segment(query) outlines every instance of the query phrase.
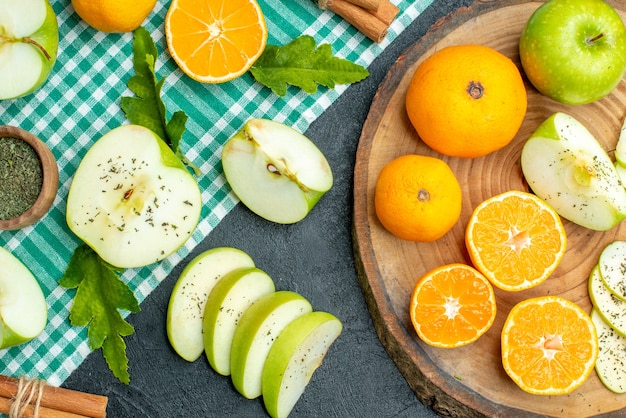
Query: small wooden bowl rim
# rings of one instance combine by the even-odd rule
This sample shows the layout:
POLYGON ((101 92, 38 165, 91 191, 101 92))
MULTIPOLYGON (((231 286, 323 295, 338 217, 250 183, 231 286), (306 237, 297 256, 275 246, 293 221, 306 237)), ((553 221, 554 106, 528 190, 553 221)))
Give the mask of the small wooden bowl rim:
POLYGON ((31 146, 37 154, 41 162, 43 178, 41 190, 38 197, 32 206, 21 215, 12 219, 0 220, 0 230, 15 230, 32 224, 40 219, 47 213, 55 198, 58 190, 59 175, 58 166, 55 158, 48 146, 40 139, 31 133, 18 127, 4 125, 0 127, 0 138, 15 138, 23 140, 31 146))

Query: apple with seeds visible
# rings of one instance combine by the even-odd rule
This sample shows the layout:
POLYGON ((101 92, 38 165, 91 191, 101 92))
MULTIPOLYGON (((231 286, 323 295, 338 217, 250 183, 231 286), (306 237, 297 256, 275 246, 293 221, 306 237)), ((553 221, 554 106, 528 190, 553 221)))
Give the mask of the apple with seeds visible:
POLYGON ((48 306, 41 288, 31 271, 16 257, 4 248, 0 246, 0 349, 24 343, 38 336, 46 326, 48 306))
POLYGON ((557 101, 568 104, 585 104, 601 99, 610 93, 620 82, 626 70, 626 29, 620 16, 613 7, 601 0, 549 0, 537 8, 525 25, 519 43, 520 58, 523 69, 532 84, 543 94, 557 101))
POLYGON ((225 176, 233 191, 237 196, 249 209, 265 219, 282 224, 290 224, 302 220, 316 204, 323 195, 332 187, 333 177, 331 169, 324 155, 311 140, 294 129, 281 123, 264 119, 252 119, 247 122, 242 129, 227 141, 222 151, 222 163, 225 176))
POLYGON ((182 246, 195 230, 200 217, 202 204, 200 190, 195 179, 167 144, 152 131, 144 127, 132 124, 119 126, 105 134, 93 144, 82 159, 72 181, 68 195, 66 217, 69 228, 88 245, 106 262, 120 268, 140 267, 163 260, 182 246))
POLYGON ((621 182, 614 164, 602 146, 585 127, 573 117, 565 113, 557 112, 543 122, 524 144, 521 156, 521 165, 524 176, 533 192, 555 209, 560 216, 589 229, 601 231, 608 230, 620 223, 626 216, 626 191, 621 182))
POLYGON ((17 98, 32 93, 45 83, 56 61, 58 46, 58 25, 55 13, 48 0, 0 0, 0 100, 17 98))

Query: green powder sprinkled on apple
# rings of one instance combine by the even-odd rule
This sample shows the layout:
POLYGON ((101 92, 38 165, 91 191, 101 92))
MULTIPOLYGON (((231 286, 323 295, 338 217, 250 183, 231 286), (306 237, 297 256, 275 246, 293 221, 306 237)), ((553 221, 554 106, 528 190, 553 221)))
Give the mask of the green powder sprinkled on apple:
POLYGON ((43 174, 41 163, 34 149, 27 143, 20 139, 4 137, 0 137, 0 220, 6 220, 16 218, 28 210, 36 201, 42 188, 43 174))

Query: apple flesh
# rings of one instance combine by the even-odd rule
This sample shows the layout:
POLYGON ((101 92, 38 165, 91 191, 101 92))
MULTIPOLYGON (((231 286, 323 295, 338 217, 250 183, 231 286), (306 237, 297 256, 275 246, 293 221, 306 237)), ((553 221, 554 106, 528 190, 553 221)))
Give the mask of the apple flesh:
POLYGON ((0 348, 6 348, 27 342, 38 336, 46 326, 48 307, 42 289, 30 270, 16 257, 4 248, 0 246, 0 348))
POLYGON ((239 249, 228 247, 219 247, 205 251, 194 258, 183 270, 174 286, 169 300, 166 323, 167 333, 170 343, 179 356, 190 362, 197 360, 202 354, 204 350, 204 342, 202 332, 202 323, 207 299, 213 288, 220 279, 230 272, 238 269, 254 267, 254 263, 251 257, 239 249))
POLYGON ((56 60, 58 47, 58 25, 55 13, 50 4, 47 0, 0 0, 0 81, 0 100, 17 98, 32 93, 45 83, 54 66, 56 60))
POLYGON ((604 284, 614 296, 626 302, 626 241, 614 241, 603 249, 600 255, 598 263, 600 274, 604 284))
POLYGON ((242 316, 235 330, 233 338, 231 353, 231 379, 236 389, 245 397, 249 399, 254 399, 262 394, 262 374, 265 361, 273 343, 280 333, 291 321, 305 314, 312 312, 312 307, 309 301, 299 294, 289 291, 278 291, 264 296, 254 303, 242 316))
POLYGON ((524 71, 533 85, 543 94, 557 101, 568 104, 584 104, 598 100, 606 96, 618 85, 626 70, 626 29, 620 15, 608 4, 601 0, 550 0, 538 7, 526 24, 520 37, 519 48, 521 63, 524 71))
POLYGON ((605 285, 602 279, 599 268, 596 264, 590 274, 588 286, 589 294, 592 304, 604 321, 608 324, 620 335, 626 338, 626 302, 616 297, 605 285))
POLYGON ((604 321, 602 317, 594 307, 590 315, 593 322, 596 327, 598 335, 599 352, 595 367, 598 376, 602 383, 610 390, 616 393, 626 393, 626 364, 623 357, 626 353, 626 338, 620 335, 604 321))
POLYGON ((281 123, 264 119, 252 119, 247 122, 241 130, 228 140, 222 151, 222 162, 225 176, 234 193, 251 211, 268 220, 283 224, 290 224, 302 220, 316 204, 323 195, 332 187, 333 177, 331 169, 325 157, 315 144, 306 137, 292 128, 281 123))
POLYGON ((180 248, 192 234, 199 220, 202 206, 201 195, 197 182, 170 148, 153 131, 138 125, 123 125, 108 132, 95 142, 82 159, 71 184, 67 201, 67 222, 71 230, 97 253, 105 261, 116 267, 125 268, 142 267, 162 260, 180 248))
POLYGON ((274 282, 265 272, 257 268, 249 268, 231 271, 216 283, 209 295, 206 304, 203 319, 203 333, 205 352, 210 365, 218 373, 225 376, 230 376, 230 358, 232 343, 236 328, 242 315, 256 301, 263 296, 275 291, 274 282))
POLYGON ((560 216, 589 229, 603 231, 611 229, 626 217, 626 193, 613 162, 600 144, 586 128, 573 117, 565 113, 557 112, 542 123, 524 144, 521 156, 521 165, 524 176, 533 192, 554 208, 560 216))
POLYGON ((267 357, 263 370, 262 379, 262 390, 265 407, 270 416, 276 418, 287 417, 301 397, 313 374, 321 364, 329 349, 342 332, 342 323, 334 315, 324 312, 316 311, 296 318, 282 331, 274 342, 267 357))

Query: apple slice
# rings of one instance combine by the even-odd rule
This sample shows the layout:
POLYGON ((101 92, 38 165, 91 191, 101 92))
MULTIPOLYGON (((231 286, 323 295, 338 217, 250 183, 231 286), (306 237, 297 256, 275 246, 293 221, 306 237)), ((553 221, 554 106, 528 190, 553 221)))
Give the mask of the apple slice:
POLYGON ((591 312, 590 316, 596 327, 598 333, 599 353, 596 363, 595 368, 599 378, 606 388, 616 393, 626 393, 626 363, 624 359, 626 356, 626 338, 618 334, 602 317, 594 307, 591 312))
POLYGON ((249 399, 254 399, 262 394, 262 376, 264 364, 273 342, 284 328, 293 320, 305 314, 312 312, 312 307, 309 301, 302 296, 292 291, 278 291, 262 297, 249 308, 242 316, 236 328, 233 338, 231 353, 231 378, 236 389, 244 396, 249 399))
POLYGON ((257 268, 247 268, 233 271, 227 274, 215 284, 207 300, 203 320, 203 332, 205 352, 209 363, 216 372, 225 376, 230 375, 230 357, 232 344, 235 331, 240 319, 246 310, 256 301, 263 296, 275 291, 274 283, 268 274, 257 268))
POLYGON ((614 296, 626 302, 626 241, 613 241, 604 248, 599 257, 598 264, 602 280, 605 285, 614 296))
POLYGON ((252 119, 247 122, 241 130, 228 140, 222 151, 222 162, 225 176, 233 191, 237 196, 249 209, 265 219, 282 224, 290 224, 302 220, 328 190, 333 186, 333 177, 331 169, 324 155, 308 138, 290 127, 274 121, 263 119, 252 119))
POLYGON ((605 322, 611 326, 618 334, 626 338, 626 302, 619 299, 606 287, 601 277, 600 269, 597 264, 591 271, 589 281, 589 295, 593 305, 605 322))
POLYGON ((228 247, 219 247, 205 251, 197 256, 184 268, 172 290, 168 306, 166 325, 168 338, 173 348, 183 359, 192 362, 199 358, 204 350, 204 344, 202 332, 202 322, 207 299, 216 283, 225 275, 237 269, 254 267, 254 263, 251 257, 239 249, 228 247))
POLYGON ((611 229, 626 218, 626 190, 622 185, 618 174, 613 163, 601 145, 585 127, 573 117, 565 113, 557 112, 544 121, 530 137, 524 145, 521 156, 521 165, 524 176, 533 192, 548 203, 563 217, 579 225, 594 230, 602 231, 611 229))
POLYGON ((58 25, 55 13, 48 0, 5 0, 0 2, 0 81, 0 100, 21 97, 31 93, 43 85, 48 78, 56 61, 58 49, 58 25))
POLYGON ((338 337, 342 330, 342 323, 334 315, 324 312, 316 311, 296 318, 281 332, 271 348, 264 366, 262 378, 262 391, 265 406, 269 415, 275 418, 288 416, 302 395, 314 372, 321 364, 331 345, 338 337))
POLYGON ((40 285, 31 272, 17 257, 1 246, 0 249, 0 348, 5 348, 28 342, 40 334, 46 326, 48 306, 40 285))
POLYGON ((170 148, 152 131, 139 125, 123 125, 110 131, 97 140, 82 159, 71 184, 67 201, 67 221, 71 230, 97 253, 105 261, 119 268, 140 267, 163 260, 183 245, 194 231, 200 217, 202 202, 197 182, 170 148))

